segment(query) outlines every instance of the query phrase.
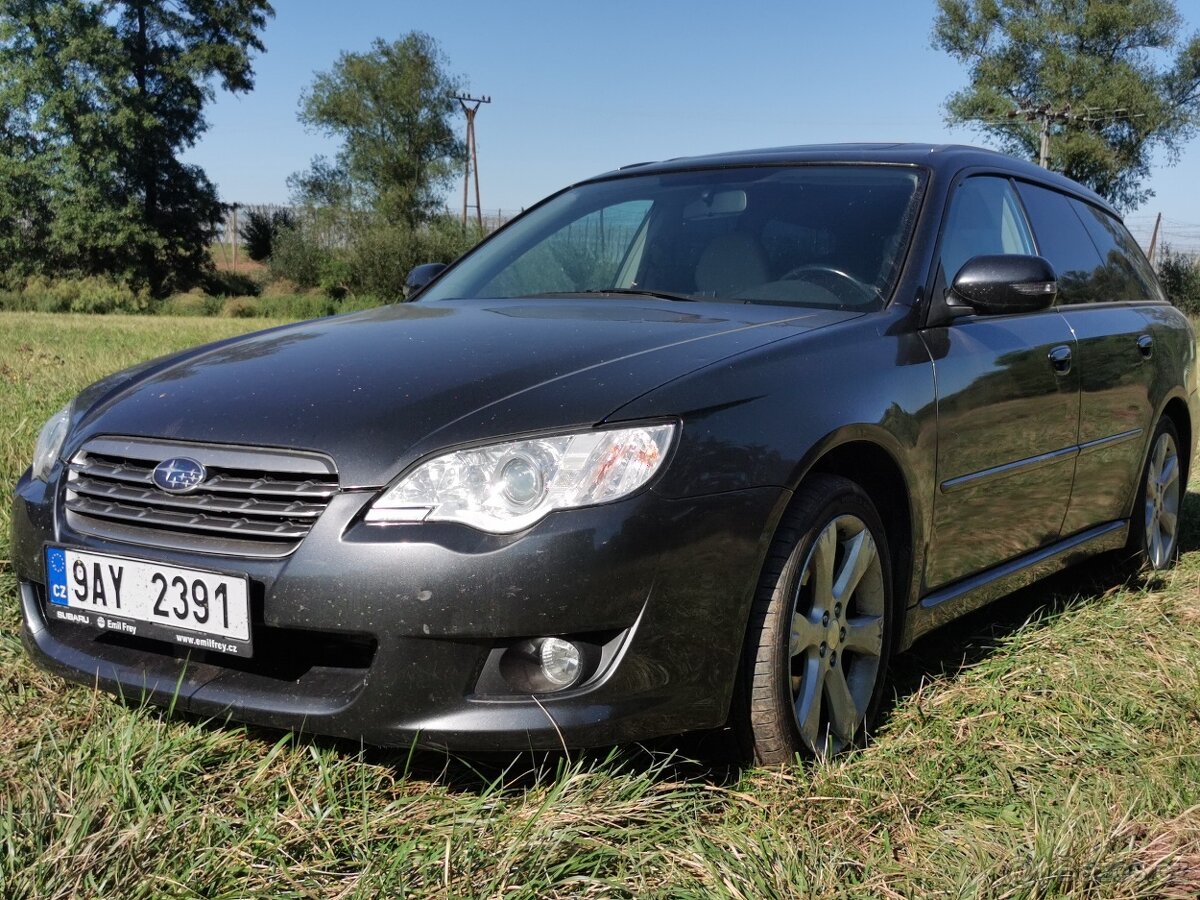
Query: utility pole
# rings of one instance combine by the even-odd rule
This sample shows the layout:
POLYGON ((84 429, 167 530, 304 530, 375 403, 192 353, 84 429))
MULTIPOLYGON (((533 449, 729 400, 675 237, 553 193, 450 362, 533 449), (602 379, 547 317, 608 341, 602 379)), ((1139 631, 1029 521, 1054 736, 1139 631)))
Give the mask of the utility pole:
POLYGON ((1155 265, 1155 256, 1162 220, 1162 213, 1159 212, 1156 219, 1151 238, 1147 255, 1149 261, 1152 267, 1155 265))
POLYGON ((1039 166, 1050 169, 1050 141, 1053 123, 1082 122, 1088 125, 1116 120, 1130 120, 1144 117, 1143 114, 1130 115, 1128 109, 1120 108, 1104 110, 1086 107, 1081 111, 1074 111, 1069 103, 1060 109, 1053 109, 1049 106, 1031 107, 1008 111, 1000 115, 989 115, 978 120, 988 125, 1007 124, 1018 119, 1039 123, 1039 166))
POLYGON ((239 203, 233 203, 231 207, 232 215, 232 229, 231 233, 232 253, 232 270, 236 273, 238 264, 237 260, 239 232, 238 227, 238 213, 239 203))
POLYGON ((467 222, 469 185, 473 168, 474 170, 475 201, 474 208, 476 212, 478 225, 481 230, 483 226, 479 184, 477 146, 475 132, 475 117, 481 104, 488 104, 492 102, 489 96, 474 97, 470 96, 455 96, 454 99, 458 100, 466 118, 466 146, 463 200, 462 225, 465 233, 467 222))
POLYGON ((1009 119, 1023 118, 1028 121, 1039 121, 1040 140, 1039 145, 1039 165, 1043 168, 1049 169, 1051 126, 1052 122, 1067 122, 1080 117, 1072 112, 1070 105, 1066 105, 1060 110, 1055 111, 1046 106, 1021 110, 1011 110, 1005 115, 1009 119))

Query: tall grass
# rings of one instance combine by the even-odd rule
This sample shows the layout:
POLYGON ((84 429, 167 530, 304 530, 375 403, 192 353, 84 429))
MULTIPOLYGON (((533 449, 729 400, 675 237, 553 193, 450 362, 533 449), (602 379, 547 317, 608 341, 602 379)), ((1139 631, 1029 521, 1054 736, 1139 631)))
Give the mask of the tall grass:
MULTIPOLYGON (((142 897, 796 897, 1195 898, 1200 891, 1200 496, 1188 495, 1181 566, 1163 577, 1125 582, 1099 563, 1035 586, 920 642, 894 665, 895 701, 885 725, 867 750, 822 765, 742 771, 721 762, 719 734, 585 754, 456 758, 422 752, 384 751, 196 719, 119 701, 41 672, 22 653, 13 572, 0 569, 0 896, 7 898, 142 897)), ((9 487, 26 462, 41 420, 84 383, 139 359, 248 327, 232 320, 100 318, 7 314, 0 316, 0 498, 7 517, 9 487)))

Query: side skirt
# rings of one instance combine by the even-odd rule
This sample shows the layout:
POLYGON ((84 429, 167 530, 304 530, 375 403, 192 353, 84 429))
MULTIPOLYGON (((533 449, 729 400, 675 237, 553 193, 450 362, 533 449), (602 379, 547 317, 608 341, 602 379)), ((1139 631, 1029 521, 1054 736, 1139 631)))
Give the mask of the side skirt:
POLYGON ((1123 547, 1128 539, 1129 520, 1119 520, 1097 526, 939 589, 923 597, 916 606, 909 610, 899 647, 906 648, 923 635, 963 615, 1091 556, 1123 547))

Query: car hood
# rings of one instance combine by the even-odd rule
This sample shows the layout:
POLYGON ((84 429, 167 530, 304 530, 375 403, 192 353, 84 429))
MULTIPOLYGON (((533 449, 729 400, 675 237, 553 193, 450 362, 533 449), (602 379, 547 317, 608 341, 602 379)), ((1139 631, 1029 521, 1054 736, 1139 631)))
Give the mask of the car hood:
POLYGON ((639 395, 695 369, 776 340, 857 316, 853 313, 763 306, 608 299, 538 299, 401 304, 278 328, 195 349, 143 365, 98 384, 81 395, 69 451, 91 437, 103 434, 320 451, 334 458, 344 487, 373 487, 385 484, 414 459, 447 446, 544 429, 591 426, 639 395))

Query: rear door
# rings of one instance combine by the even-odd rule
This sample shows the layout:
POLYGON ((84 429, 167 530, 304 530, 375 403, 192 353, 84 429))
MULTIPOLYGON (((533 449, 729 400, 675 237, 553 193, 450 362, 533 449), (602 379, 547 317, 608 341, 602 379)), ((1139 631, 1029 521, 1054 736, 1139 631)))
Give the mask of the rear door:
MULTIPOLYGON (((968 316, 922 332, 935 364, 938 412, 937 485, 924 588, 929 591, 1058 540, 1070 493, 1078 426, 1079 378, 1073 360, 1075 341, 1069 326, 1055 309, 1030 314, 998 316, 968 316)), ((1002 176, 976 176, 965 179, 954 191, 942 231, 939 288, 945 291, 964 262, 976 255, 1006 253, 1033 254, 1036 246, 1012 181, 1002 176)))
POLYGON ((1079 444, 1070 503, 1062 528, 1065 535, 1128 515, 1152 423, 1153 339, 1143 305, 1158 298, 1152 274, 1121 224, 1107 212, 1043 186, 1019 182, 1018 187, 1034 231, 1040 254, 1052 264, 1059 278, 1058 308, 1074 333, 1077 344, 1077 365, 1081 382, 1079 444))

